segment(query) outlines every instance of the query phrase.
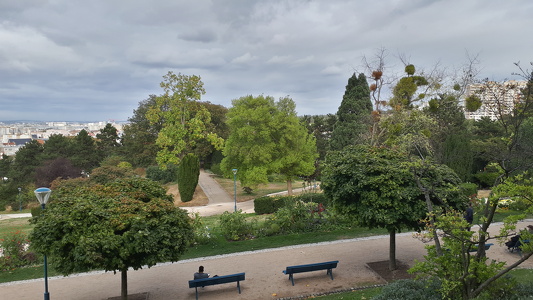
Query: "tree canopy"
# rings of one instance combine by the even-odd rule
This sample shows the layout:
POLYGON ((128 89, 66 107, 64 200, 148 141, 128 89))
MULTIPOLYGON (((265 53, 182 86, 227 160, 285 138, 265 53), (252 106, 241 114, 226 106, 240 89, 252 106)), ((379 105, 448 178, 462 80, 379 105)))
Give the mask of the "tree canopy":
POLYGON ((113 181, 105 184, 82 184, 79 180, 73 185, 66 181, 56 186, 50 202, 43 214, 33 219, 35 227, 30 236, 33 249, 48 256, 55 269, 66 275, 75 272, 81 272, 99 269, 122 272, 122 296, 127 295, 127 268, 139 269, 145 266, 150 267, 160 262, 177 261, 186 249, 193 236, 192 228, 186 211, 176 208, 165 194, 165 190, 157 183, 150 180, 132 177, 113 181))
POLYGON ((272 173, 279 173, 285 175, 287 180, 289 191, 291 190, 290 182, 298 175, 311 175, 314 171, 315 160, 318 155, 316 149, 316 143, 314 138, 296 116, 295 105, 292 99, 285 97, 276 102, 273 97, 260 95, 256 97, 250 95, 233 100, 233 107, 228 110, 228 124, 230 131, 223 153, 225 157, 220 164, 222 169, 229 177, 232 169, 238 169, 238 177, 243 186, 253 188, 260 184, 268 182, 268 175, 272 173))

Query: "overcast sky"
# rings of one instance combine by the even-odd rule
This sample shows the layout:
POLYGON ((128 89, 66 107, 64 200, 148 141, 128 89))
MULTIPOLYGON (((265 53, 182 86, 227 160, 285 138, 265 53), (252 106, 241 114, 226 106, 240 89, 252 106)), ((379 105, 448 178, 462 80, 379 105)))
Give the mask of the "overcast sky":
POLYGON ((507 0, 380 0, 273 0, 265 1, 236 0, 0 0, 0 121, 21 120, 65 121, 126 121, 141 100, 164 93, 159 84, 167 71, 201 76, 206 93, 201 99, 231 108, 231 100, 248 95, 290 96, 296 103, 298 115, 335 113, 340 105, 348 78, 355 72, 365 71, 362 62, 363 55, 371 60, 378 49, 386 49, 388 54, 386 62, 391 71, 403 67, 398 55, 403 55, 419 69, 429 70, 437 63, 449 71, 460 68, 467 60, 467 53, 480 59, 480 76, 496 80, 515 79, 512 73, 518 71, 512 63, 520 61, 525 68, 532 69, 528 62, 533 61, 533 41, 531 37, 533 25, 533 1, 507 0))

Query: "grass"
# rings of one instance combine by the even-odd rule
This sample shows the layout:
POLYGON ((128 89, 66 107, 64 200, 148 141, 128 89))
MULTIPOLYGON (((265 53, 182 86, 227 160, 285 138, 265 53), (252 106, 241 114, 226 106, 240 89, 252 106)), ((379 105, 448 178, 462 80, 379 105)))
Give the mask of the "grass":
POLYGON ((29 223, 29 218, 14 218, 10 219, 0 219, 0 237, 2 237, 12 232, 21 231, 27 234, 30 233, 33 227, 34 226, 29 223))
POLYGON ((187 259, 248 251, 253 251, 271 248, 277 248, 286 246, 315 243, 376 235, 387 234, 386 230, 381 229, 369 230, 365 228, 355 227, 347 229, 341 229, 329 231, 324 231, 303 233, 264 237, 241 241, 228 241, 222 237, 219 237, 207 244, 203 245, 196 245, 183 255, 182 259, 187 259))
MULTIPOLYGON (((34 265, 36 266, 31 266, 19 268, 13 270, 0 272, 0 283, 32 279, 44 278, 44 265, 34 265)), ((57 276, 62 275, 55 271, 49 264, 47 272, 49 277, 57 276)))
MULTIPOLYGON (((248 194, 243 191, 242 187, 238 181, 236 182, 237 186, 237 202, 241 202, 251 200, 268 194, 280 192, 287 190, 287 186, 286 182, 271 182, 265 185, 261 185, 255 189, 254 189, 252 194, 248 194)), ((229 195, 233 195, 234 191, 234 184, 233 179, 229 179, 218 176, 213 177, 229 195)), ((297 189, 303 187, 303 181, 299 180, 300 181, 294 181, 292 184, 293 189, 297 189)))
POLYGON ((321 300, 357 300, 370 299, 380 294, 381 292, 381 287, 374 287, 376 288, 371 288, 349 291, 340 293, 336 293, 317 297, 312 297, 321 300))

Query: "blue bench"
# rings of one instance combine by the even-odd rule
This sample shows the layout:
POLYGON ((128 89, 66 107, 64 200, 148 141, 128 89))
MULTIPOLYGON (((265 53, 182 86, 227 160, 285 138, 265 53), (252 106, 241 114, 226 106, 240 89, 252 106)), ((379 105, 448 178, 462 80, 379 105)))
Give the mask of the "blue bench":
POLYGON ((317 263, 311 264, 291 266, 286 267, 286 270, 282 271, 284 274, 289 275, 289 280, 291 280, 293 287, 294 285, 294 279, 293 274, 307 272, 323 270, 327 270, 327 275, 329 275, 332 280, 334 279, 332 273, 332 269, 337 267, 338 261, 331 261, 327 262, 317 263))
POLYGON ((189 281, 189 288, 195 288, 196 292, 196 299, 198 299, 198 287, 203 287, 213 285, 224 284, 226 283, 237 282, 237 288, 240 295, 241 291, 240 286, 240 281, 245 280, 245 273, 238 273, 236 274, 227 275, 208 278, 197 279, 189 281))

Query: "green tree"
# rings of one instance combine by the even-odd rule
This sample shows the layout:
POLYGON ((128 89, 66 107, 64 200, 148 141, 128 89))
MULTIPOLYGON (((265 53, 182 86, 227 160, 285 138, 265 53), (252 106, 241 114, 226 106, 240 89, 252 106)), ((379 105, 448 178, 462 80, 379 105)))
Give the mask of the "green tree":
POLYGON ((229 177, 232 169, 237 169, 242 186, 254 188, 260 184, 268 182, 267 175, 273 173, 282 173, 286 178, 289 190, 291 190, 291 181, 298 175, 309 175, 313 173, 316 156, 316 143, 313 136, 307 132, 305 126, 301 124, 295 112, 295 105, 292 99, 285 97, 276 102, 273 97, 263 96, 253 97, 252 95, 233 100, 233 107, 228 110, 228 125, 230 129, 230 135, 227 141, 223 152, 225 156, 221 163, 221 168, 229 177))
POLYGON ((276 103, 277 113, 275 116, 275 127, 278 131, 273 135, 277 146, 276 150, 277 154, 273 163, 275 167, 274 171, 283 175, 287 183, 288 194, 292 196, 292 181, 299 176, 306 176, 314 173, 316 160, 318 156, 316 145, 316 140, 312 134, 308 133, 307 129, 300 121, 296 114, 295 110, 296 106, 293 100, 287 97, 278 99, 280 100, 276 103))
POLYGON ((96 144, 94 139, 89 135, 87 131, 83 129, 76 136, 73 140, 72 145, 72 153, 71 160, 74 166, 79 168, 85 171, 90 171, 99 165, 102 155, 102 153, 97 150, 96 144))
MULTIPOLYGON (((439 181, 432 183, 432 188, 427 190, 428 199, 426 199, 413 175, 412 165, 407 154, 391 148, 359 145, 345 148, 343 151, 333 152, 328 155, 326 164, 322 174, 322 182, 321 186, 326 196, 332 200, 336 209, 343 214, 353 217, 357 224, 370 228, 386 228, 390 235, 390 270, 396 269, 396 254, 395 233, 406 229, 421 230, 421 224, 419 220, 425 217, 428 211, 426 200, 432 205, 446 206, 445 202, 459 201, 450 190, 459 181, 450 169, 437 169, 430 175, 435 178, 440 177, 439 181)), ((424 175, 424 180, 434 182, 429 179, 429 175, 424 175)))
MULTIPOLYGON (((77 272, 83 272, 98 269, 121 272, 121 299, 127 300, 127 268, 137 270, 145 266, 150 267, 160 262, 177 261, 187 248, 193 237, 192 227, 186 211, 176 208, 170 200, 161 197, 162 186, 152 181, 139 178, 132 178, 110 182, 104 185, 79 185, 75 188, 63 188, 59 186, 54 191, 53 200, 42 215, 31 220, 35 227, 30 236, 31 246, 36 251, 47 255, 57 271, 65 275, 77 272)), ((63 186, 68 186, 69 181, 65 181, 63 186)))
POLYGON ((152 107, 157 105, 156 101, 157 97, 151 94, 148 98, 140 102, 138 108, 134 110, 132 117, 128 118, 128 124, 124 125, 121 141, 122 146, 120 149, 120 153, 135 167, 147 167, 156 164, 156 158, 159 147, 156 143, 157 136, 162 127, 162 122, 151 123, 146 117, 148 110, 152 107))
POLYGON ((147 119, 153 124, 157 124, 161 123, 162 127, 159 133, 156 141, 157 145, 161 147, 157 154, 157 161, 160 166, 165 166, 170 163, 178 165, 182 157, 187 153, 193 152, 199 140, 207 140, 218 148, 222 147, 223 140, 214 133, 207 130, 207 126, 211 121, 210 112, 204 107, 196 103, 205 92, 201 78, 194 75, 190 76, 169 72, 163 76, 164 80, 160 85, 166 93, 156 98, 156 105, 149 108, 147 114, 147 119))
POLYGON ((119 142, 118 130, 111 124, 108 122, 104 128, 100 129, 100 133, 96 135, 97 140, 96 143, 99 150, 102 153, 106 156, 111 156, 117 153, 117 148, 121 146, 119 142))
POLYGON ((362 139, 362 135, 369 132, 372 108, 372 103, 370 99, 370 90, 365 75, 361 73, 357 77, 355 73, 349 79, 343 99, 337 111, 337 121, 331 135, 330 146, 330 150, 340 150, 349 145, 353 145, 360 144, 362 139))
POLYGON ((37 167, 41 165, 40 157, 43 152, 43 145, 36 140, 32 140, 19 149, 16 154, 11 170, 10 176, 8 176, 12 181, 20 183, 18 184, 33 182, 35 177, 35 171, 37 167))
POLYGON ((43 151, 40 157, 41 161, 48 161, 53 160, 59 158, 64 158, 69 159, 74 155, 73 150, 74 150, 72 146, 73 142, 72 138, 64 136, 60 134, 52 134, 48 139, 43 146, 43 151))
POLYGON ((200 171, 200 165, 199 160, 197 156, 191 153, 189 153, 182 159, 178 168, 178 187, 182 203, 183 202, 190 202, 193 198, 196 187, 198 184, 199 175, 200 171))

